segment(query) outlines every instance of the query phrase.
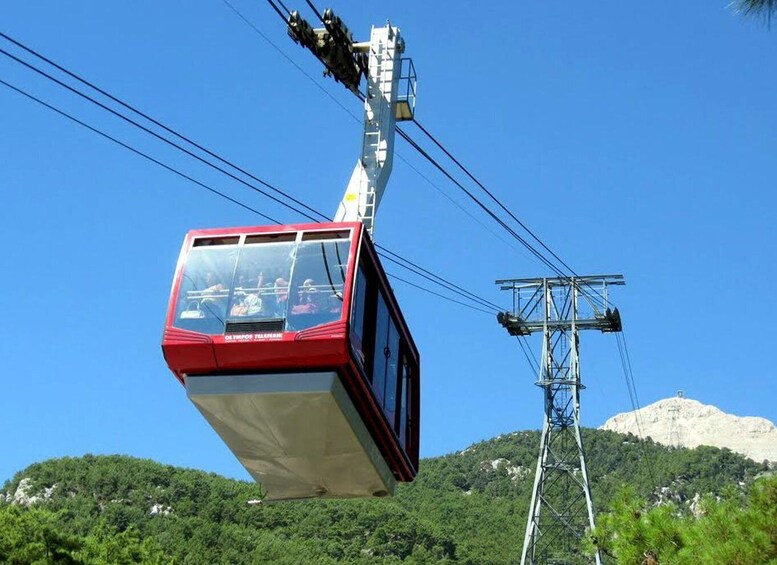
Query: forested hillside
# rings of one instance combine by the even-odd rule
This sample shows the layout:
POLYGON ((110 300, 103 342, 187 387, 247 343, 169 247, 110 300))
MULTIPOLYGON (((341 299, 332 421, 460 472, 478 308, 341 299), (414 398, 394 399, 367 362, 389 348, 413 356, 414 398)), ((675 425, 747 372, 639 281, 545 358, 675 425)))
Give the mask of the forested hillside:
MULTIPOLYGON (((401 487, 396 498, 346 501, 305 501, 270 504, 247 504, 261 497, 259 485, 121 456, 90 456, 52 460, 29 466, 4 485, 0 508, 0 561, 16 563, 48 562, 119 563, 131 562, 224 563, 511 563, 520 553, 539 440, 539 432, 521 432, 478 443, 459 453, 423 460, 419 477, 413 484, 401 487)), ((602 514, 611 508, 616 492, 627 484, 632 490, 632 501, 642 497, 646 506, 673 501, 682 510, 698 494, 743 493, 756 477, 768 472, 768 465, 755 463, 729 451, 714 448, 672 449, 611 432, 584 430, 587 454, 596 510, 602 514)), ((619 498, 615 508, 621 508, 624 498, 619 498)))

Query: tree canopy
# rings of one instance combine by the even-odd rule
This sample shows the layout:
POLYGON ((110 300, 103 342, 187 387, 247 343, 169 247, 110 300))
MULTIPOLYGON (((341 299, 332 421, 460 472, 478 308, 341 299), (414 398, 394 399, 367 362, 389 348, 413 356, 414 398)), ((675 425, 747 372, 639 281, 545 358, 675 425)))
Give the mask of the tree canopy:
MULTIPOLYGON (((91 456, 55 459, 31 465, 5 484, 0 497, 0 563, 304 563, 319 564, 434 563, 501 564, 514 562, 520 554, 537 456, 539 432, 529 430, 484 441, 458 453, 422 460, 418 478, 411 485, 402 485, 395 498, 339 501, 318 500, 251 505, 247 502, 262 497, 259 485, 201 472, 123 456, 91 456), (38 501, 28 506, 10 503, 21 488, 38 501)), ((665 555, 664 540, 682 540, 685 548, 710 536, 705 529, 685 530, 676 513, 700 508, 701 496, 724 497, 732 505, 742 501, 756 478, 770 472, 769 466, 717 448, 680 449, 666 447, 628 435, 585 429, 584 436, 595 505, 601 516, 601 546, 613 554, 634 555, 653 547, 665 555), (641 521, 628 522, 628 514, 640 513, 641 521), (621 540, 637 540, 629 547, 620 547, 621 540), (639 545, 641 539, 656 541, 639 545)), ((732 534, 745 531, 748 523, 772 524, 758 514, 770 504, 777 509, 774 489, 759 487, 750 494, 752 512, 743 514, 732 534)), ((704 500, 710 528, 728 507, 718 508, 713 497, 704 500)), ((773 541, 775 531, 759 526, 760 556, 773 541)))
POLYGON ((740 0, 737 2, 738 10, 745 15, 761 16, 770 21, 772 15, 777 7, 777 0, 740 0))

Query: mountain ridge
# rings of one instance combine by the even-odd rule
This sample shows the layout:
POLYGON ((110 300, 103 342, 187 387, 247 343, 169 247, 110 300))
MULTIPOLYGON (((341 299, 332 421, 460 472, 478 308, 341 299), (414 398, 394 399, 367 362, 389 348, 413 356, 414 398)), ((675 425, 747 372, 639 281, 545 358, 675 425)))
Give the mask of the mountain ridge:
MULTIPOLYGON (((34 464, 16 474, 1 490, 0 512, 49 512, 58 532, 81 539, 100 547, 119 536, 136 540, 165 563, 360 563, 432 563, 501 564, 514 562, 521 549, 539 444, 539 431, 519 431, 476 443, 461 451, 423 460, 416 482, 400 487, 395 498, 341 501, 319 500, 251 505, 262 494, 259 485, 126 456, 89 456, 56 459, 34 464)), ((668 499, 687 509, 700 494, 717 495, 727 488, 742 490, 770 469, 723 448, 701 447, 693 450, 667 447, 628 434, 583 428, 594 501, 599 512, 606 512, 624 483, 654 503, 668 499)))
POLYGON ((777 462, 777 426, 767 419, 753 416, 738 416, 726 413, 713 405, 704 404, 699 401, 681 396, 677 396, 655 402, 636 411, 620 413, 607 420, 599 429, 648 437, 660 444, 675 447, 695 448, 703 445, 729 449, 758 462, 764 461, 777 462))

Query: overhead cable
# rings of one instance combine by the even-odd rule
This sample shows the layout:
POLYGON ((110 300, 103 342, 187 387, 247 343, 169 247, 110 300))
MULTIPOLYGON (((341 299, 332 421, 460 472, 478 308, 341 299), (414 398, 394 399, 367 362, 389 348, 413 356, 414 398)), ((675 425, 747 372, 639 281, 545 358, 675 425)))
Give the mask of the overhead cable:
POLYGON ((282 1, 283 0, 277 0, 278 4, 285 10, 287 14, 290 14, 291 12, 282 1))
MULTIPOLYGON (((133 120, 116 111, 28 63, 0 48, 0 52, 28 68, 107 111, 187 154, 260 193, 285 206, 289 209, 315 222, 319 220, 257 188, 166 138, 152 131, 133 120)), ((137 114, 142 116, 167 131, 240 171, 261 183, 267 185, 265 181, 224 159, 128 104, 45 57, 0 32, 1 36, 6 38, 69 75, 137 114)), ((392 252, 382 246, 380 255, 397 264, 410 272, 478 304, 499 309, 496 305, 488 303, 473 293, 469 292, 439 276, 392 252), (386 257, 389 253, 394 257, 386 257)), ((324 214, 295 199, 283 191, 274 187, 275 191, 323 218, 328 220, 324 214)), ((245 208, 255 211, 254 209, 241 204, 245 208)), ((265 215, 257 212, 261 216, 270 219, 265 215)), ((85 125, 94 131, 96 129, 85 125)))
POLYGON ((484 306, 493 309, 495 313, 501 311, 501 307, 478 296, 456 285, 416 264, 381 246, 376 244, 377 248, 382 251, 381 256, 400 265, 399 261, 403 262, 424 273, 430 277, 439 281, 438 284, 454 292, 471 300, 478 302, 484 306))
POLYGON ((277 220, 243 203, 208 185, 197 180, 173 167, 168 165, 149 155, 88 124, 72 115, 13 85, 1 79, 0 84, 62 116, 102 137, 163 168, 237 205, 273 223, 279 223, 277 220))
POLYGON ((490 310, 485 310, 445 296, 441 294, 406 280, 401 278, 396 275, 387 272, 386 274, 394 279, 414 287, 423 291, 447 300, 465 307, 493 316, 494 312, 490 310))
MULTIPOLYGON (((502 221, 460 183, 452 177, 449 173, 402 130, 397 128, 398 133, 415 149, 428 160, 450 180, 465 192, 482 209, 515 239, 516 239, 539 260, 558 276, 565 277, 564 273, 545 258, 524 239, 502 221)), ((302 73, 342 109, 358 122, 358 118, 317 81, 313 78, 263 33, 244 15, 227 0, 222 1, 247 25, 258 34, 298 70, 302 73)), ((410 166, 417 173, 439 191, 442 192, 439 187, 426 178, 405 159, 399 155, 402 160, 410 166)), ((472 215, 465 211, 470 217, 486 229, 485 225, 472 215)), ((358 92, 357 97, 364 102, 364 94, 358 92)), ((312 4, 311 9, 318 13, 317 9, 312 4)), ((458 206, 453 200, 446 196, 450 200, 458 206)))
POLYGON ((75 94, 107 111, 117 117, 144 131, 165 143, 183 152, 206 165, 228 176, 234 180, 269 198, 279 204, 313 221, 319 221, 309 214, 301 211, 264 190, 260 189, 222 168, 210 162, 189 150, 133 120, 84 93, 29 63, 0 48, 0 53, 68 90, 75 94))
POLYGON ((563 266, 576 276, 580 276, 551 249, 523 222, 512 212, 485 186, 453 155, 414 117, 412 122, 452 161, 474 182, 507 214, 519 225, 538 243, 548 252, 563 266))
POLYGON ((222 0, 239 18, 265 41, 289 63, 310 80, 316 87, 356 121, 360 123, 360 120, 344 105, 332 94, 317 81, 290 57, 284 51, 256 26, 228 0, 222 0))
POLYGON ((311 0, 306 0, 306 2, 310 8, 316 15, 321 22, 322 24, 327 25, 326 24, 323 17, 323 13, 318 10, 312 2, 311 0))
POLYGON ((640 439, 640 448, 643 453, 643 458, 647 467, 650 478, 653 485, 654 493, 657 488, 657 483, 652 458, 648 456, 644 443, 647 438, 645 434, 640 412, 641 409, 637 393, 631 362, 624 331, 616 332, 616 341, 628 392, 635 419, 638 435, 640 439))
MULTIPOLYGON (((10 42, 79 82, 134 113, 221 162, 247 176, 258 183, 311 212, 327 219, 329 218, 271 184, 253 175, 243 168, 224 158, 220 155, 167 126, 156 119, 134 107, 33 49, 16 40, 4 33, 0 32, 0 36, 10 42)), ((71 91, 117 116, 181 150, 223 173, 228 173, 133 121, 62 82, 34 66, 27 63, 0 48, 0 52, 71 91)), ((234 179, 265 195, 261 190, 249 185, 236 177, 229 175, 234 179)), ((280 201, 268 195, 272 199, 280 203, 280 201)), ((314 219, 303 213, 308 219, 314 219)))
POLYGON ((446 169, 416 142, 401 128, 396 128, 398 134, 445 176, 458 187, 476 204, 489 216, 507 231, 511 235, 519 241, 531 253, 542 263, 553 271, 558 276, 565 277, 565 274, 541 253, 509 226, 497 215, 484 204, 470 191, 450 174, 446 169))
POLYGON ((273 9, 284 22, 288 21, 287 20, 286 16, 284 16, 280 9, 278 7, 274 2, 273 0, 267 0, 270 5, 273 9))
POLYGON ((517 336, 517 341, 532 371, 537 373, 539 379, 541 379, 540 369, 540 364, 532 352, 530 347, 524 343, 525 336, 517 336))

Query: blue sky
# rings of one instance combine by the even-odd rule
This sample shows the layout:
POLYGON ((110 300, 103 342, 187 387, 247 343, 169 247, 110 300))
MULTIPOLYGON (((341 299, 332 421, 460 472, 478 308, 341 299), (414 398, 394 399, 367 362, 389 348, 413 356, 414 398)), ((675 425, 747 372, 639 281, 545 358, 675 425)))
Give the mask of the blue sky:
MULTIPOLYGON (((419 74, 418 119, 578 273, 624 273, 627 283, 614 297, 622 312, 641 405, 685 391, 689 397, 733 413, 777 419, 777 379, 770 361, 777 344, 771 320, 775 313, 775 174, 777 170, 777 35, 759 23, 736 16, 726 0, 674 2, 490 2, 340 2, 332 6, 360 39, 388 19, 401 28, 419 74)), ((173 270, 184 234, 192 228, 263 224, 262 220, 5 89, 0 87, 0 226, 3 318, 0 322, 3 393, 0 397, 1 480, 39 459, 88 453, 123 453, 243 478, 248 476, 196 411, 164 364, 159 344, 173 270)), ((0 29, 320 210, 334 213, 360 151, 361 126, 219 0, 62 3, 45 1, 0 3, 0 29)), ((397 282, 395 288, 422 354, 422 456, 440 455, 505 432, 541 427, 542 398, 518 346, 491 317, 453 305, 397 282)), ((381 244, 491 300, 509 305, 492 281, 499 278, 543 276, 551 273, 461 213, 399 158, 377 220, 376 238, 381 244)), ((268 214, 290 222, 301 219, 1 57, 0 77, 268 214)), ((613 336, 589 332, 582 337, 583 423, 592 427, 631 407, 613 336)), ((321 65, 287 38, 281 22, 263 1, 231 0, 260 30, 350 111, 360 116, 360 103, 335 82, 321 78, 321 65)), ((400 141, 396 151, 446 193, 476 214, 456 189, 400 141)))

